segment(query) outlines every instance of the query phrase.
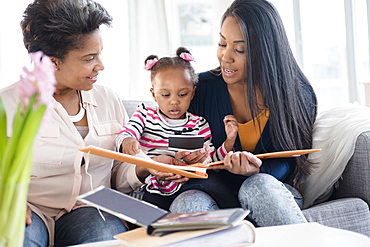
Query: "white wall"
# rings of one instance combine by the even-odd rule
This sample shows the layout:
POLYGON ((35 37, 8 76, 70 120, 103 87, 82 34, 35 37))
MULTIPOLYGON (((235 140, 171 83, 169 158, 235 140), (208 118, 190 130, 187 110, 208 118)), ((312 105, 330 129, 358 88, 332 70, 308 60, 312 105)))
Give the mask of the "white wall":
POLYGON ((29 2, 28 0, 17 0, 17 2, 8 3, 6 7, 0 7, 0 21, 1 25, 0 32, 0 89, 12 83, 16 82, 19 78, 20 73, 24 65, 29 62, 27 51, 23 44, 22 31, 21 33, 20 22, 22 18, 22 15, 26 7, 29 2))

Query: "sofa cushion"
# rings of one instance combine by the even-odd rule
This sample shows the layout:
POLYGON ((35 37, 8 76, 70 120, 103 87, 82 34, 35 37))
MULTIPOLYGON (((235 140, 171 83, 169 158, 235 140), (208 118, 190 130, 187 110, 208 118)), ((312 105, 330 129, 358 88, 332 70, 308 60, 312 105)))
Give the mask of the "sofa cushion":
POLYGON ((325 202, 302 211, 306 218, 308 222, 317 222, 323 225, 342 229, 357 232, 366 235, 370 237, 370 213, 368 205, 362 200, 358 198, 348 198, 344 199, 341 199, 325 202))
POLYGON ((344 198, 349 197, 358 197, 362 199, 370 205, 370 131, 367 131, 360 134, 356 141, 354 153, 347 165, 337 185, 332 194, 332 199, 344 198))
POLYGON ((304 199, 304 208, 323 202, 327 201, 332 194, 334 188, 337 184, 350 160, 353 156, 355 152, 356 144, 358 138, 361 134, 370 130, 370 108, 355 104, 347 104, 321 112, 318 115, 313 128, 313 141, 312 148, 322 148, 321 152, 312 153, 308 156, 308 160, 313 163, 311 175, 299 182, 304 199))

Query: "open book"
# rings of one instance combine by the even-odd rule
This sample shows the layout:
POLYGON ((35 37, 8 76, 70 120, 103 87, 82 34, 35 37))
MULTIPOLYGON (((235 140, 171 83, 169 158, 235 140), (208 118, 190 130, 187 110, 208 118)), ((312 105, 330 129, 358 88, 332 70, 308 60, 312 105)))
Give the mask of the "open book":
POLYGON ((106 149, 90 145, 85 148, 78 149, 83 152, 108 158, 137 165, 153 169, 160 171, 172 173, 191 178, 208 178, 206 171, 207 168, 203 167, 191 166, 183 166, 171 165, 159 162, 153 160, 148 156, 142 152, 135 156, 121 153, 106 149))
POLYGON ((96 207, 120 218, 140 226, 145 226, 148 235, 156 235, 176 231, 189 230, 210 229, 222 227, 230 227, 239 224, 248 215, 249 211, 241 208, 221 209, 222 210, 188 213, 170 213, 167 211, 159 208, 152 204, 137 199, 112 189, 101 186, 94 190, 77 197, 77 199, 85 203, 96 207))
MULTIPOLYGON (((165 172, 169 172, 191 178, 208 178, 206 171, 209 167, 215 165, 219 165, 223 163, 223 161, 215 162, 207 164, 203 164, 199 163, 186 166, 179 166, 166 164, 152 160, 151 158, 142 152, 135 156, 130 155, 94 146, 91 145, 84 148, 78 149, 83 152, 108 158, 137 165, 165 172)), ((298 156, 314 152, 321 151, 321 149, 306 149, 304 150, 295 150, 289 151, 275 152, 262 154, 258 154, 255 156, 261 159, 274 158, 281 158, 298 157, 298 156)))

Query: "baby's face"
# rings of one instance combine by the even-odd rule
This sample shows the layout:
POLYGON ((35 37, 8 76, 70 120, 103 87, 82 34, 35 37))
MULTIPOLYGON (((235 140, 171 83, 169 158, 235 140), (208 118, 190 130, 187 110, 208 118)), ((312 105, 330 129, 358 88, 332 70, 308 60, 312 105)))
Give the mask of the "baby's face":
POLYGON ((158 104, 159 108, 163 114, 172 119, 181 119, 185 118, 185 114, 189 107, 191 99, 194 97, 195 87, 192 81, 188 71, 181 68, 167 68, 162 70, 158 71, 152 83, 153 87, 151 90, 154 99, 158 104))

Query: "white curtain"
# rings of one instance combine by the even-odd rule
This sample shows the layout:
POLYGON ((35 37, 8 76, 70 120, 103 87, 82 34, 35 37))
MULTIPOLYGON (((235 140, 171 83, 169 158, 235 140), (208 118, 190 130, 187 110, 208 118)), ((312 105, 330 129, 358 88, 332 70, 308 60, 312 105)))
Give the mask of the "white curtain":
POLYGON ((169 50, 171 48, 166 13, 166 5, 164 0, 146 1, 148 0, 129 0, 128 3, 129 29, 128 33, 129 45, 128 56, 130 60, 129 75, 128 89, 130 99, 143 99, 147 100, 151 98, 149 91, 151 86, 150 77, 150 72, 143 69, 146 57, 150 55, 158 55, 159 57, 171 55, 174 51, 169 50))
POLYGON ((0 9, 0 24, 1 22, 0 31, 0 89, 15 82, 19 79, 19 76, 24 65, 29 62, 27 51, 23 44, 23 39, 21 30, 20 26, 20 22, 22 18, 22 15, 27 6, 30 2, 30 0, 18 0, 12 3, 8 2, 5 8, 4 4, 0 9))

